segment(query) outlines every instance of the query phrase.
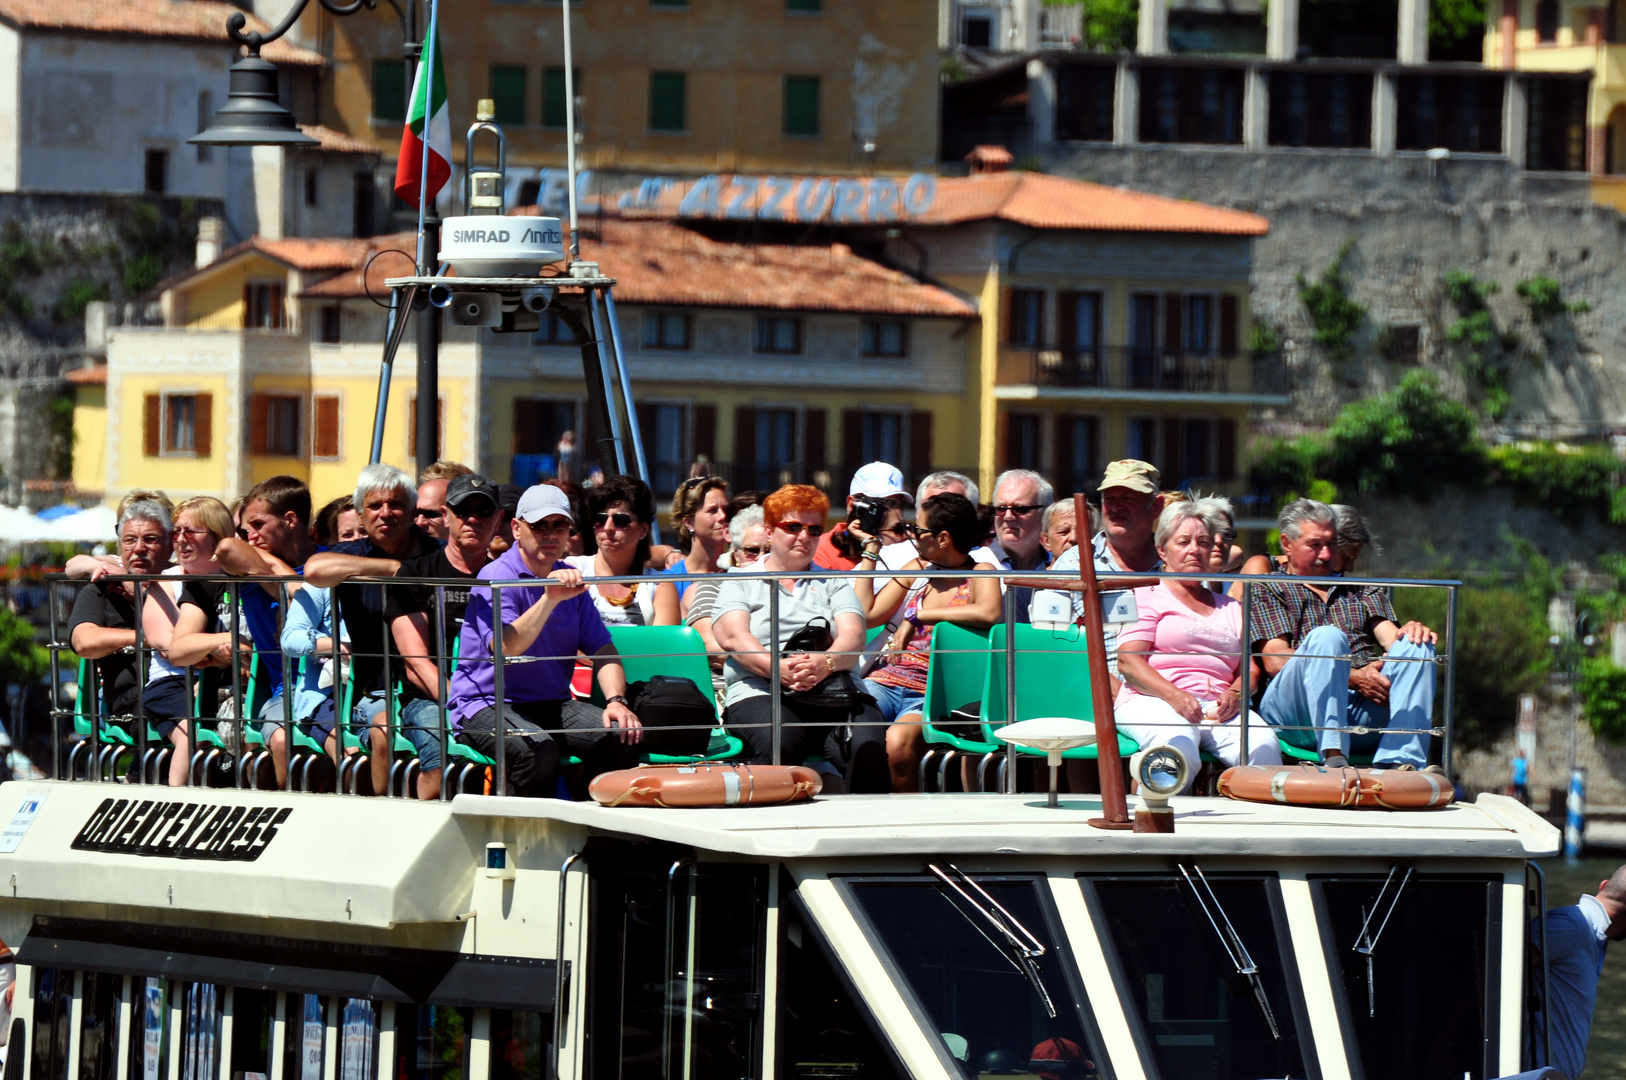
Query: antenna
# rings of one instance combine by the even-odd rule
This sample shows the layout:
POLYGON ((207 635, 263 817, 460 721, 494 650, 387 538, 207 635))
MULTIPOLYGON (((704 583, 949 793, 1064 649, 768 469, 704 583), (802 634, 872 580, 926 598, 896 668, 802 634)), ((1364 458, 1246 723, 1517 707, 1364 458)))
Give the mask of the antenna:
POLYGON ((565 58, 566 128, 567 137, 568 211, 570 235, 569 257, 571 264, 578 260, 580 254, 576 181, 576 144, 575 115, 576 101, 574 92, 573 53, 571 29, 571 0, 562 0, 563 37, 565 58))

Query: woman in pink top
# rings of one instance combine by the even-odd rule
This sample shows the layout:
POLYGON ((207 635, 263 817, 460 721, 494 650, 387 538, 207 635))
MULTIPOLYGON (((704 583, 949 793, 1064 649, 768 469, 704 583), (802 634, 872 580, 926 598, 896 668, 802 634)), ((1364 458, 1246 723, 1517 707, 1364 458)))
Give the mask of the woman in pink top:
MULTIPOLYGON (((1200 750, 1208 750, 1227 765, 1237 765, 1240 752, 1240 660, 1243 652, 1240 603, 1193 580, 1166 580, 1153 587, 1134 590, 1139 622, 1119 636, 1119 674, 1125 683, 1114 706, 1118 728, 1142 746, 1170 745, 1185 755, 1194 776, 1200 762, 1200 750)), ((1167 572, 1194 574, 1210 572, 1215 539, 1225 528, 1223 499, 1200 499, 1170 503, 1159 517, 1155 535, 1157 550, 1167 572)), ((1281 756, 1273 730, 1257 714, 1249 712, 1249 764, 1280 764, 1281 756)), ((1256 665, 1253 685, 1259 685, 1256 665)))

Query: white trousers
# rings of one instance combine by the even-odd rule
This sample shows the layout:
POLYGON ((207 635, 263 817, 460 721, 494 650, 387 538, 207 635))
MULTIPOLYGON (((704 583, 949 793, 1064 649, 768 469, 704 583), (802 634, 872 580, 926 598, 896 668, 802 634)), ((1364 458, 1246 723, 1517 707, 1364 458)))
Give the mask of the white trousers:
MULTIPOLYGON (((1241 725, 1238 717, 1224 723, 1192 724, 1161 699, 1137 693, 1115 705, 1115 718, 1119 730, 1137 742, 1141 749, 1162 745, 1172 746, 1184 754, 1190 767, 1192 780, 1200 765, 1200 751, 1207 750, 1227 766, 1238 765, 1241 745, 1241 725)), ((1249 765, 1276 765, 1282 762, 1275 730, 1256 713, 1249 712, 1249 765)), ((1192 785, 1189 778, 1185 791, 1192 785)))

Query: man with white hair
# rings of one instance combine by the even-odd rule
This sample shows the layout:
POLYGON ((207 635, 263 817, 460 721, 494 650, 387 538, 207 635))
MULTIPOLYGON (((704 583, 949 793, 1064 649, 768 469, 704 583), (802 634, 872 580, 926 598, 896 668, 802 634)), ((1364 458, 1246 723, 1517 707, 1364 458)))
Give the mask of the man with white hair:
MULTIPOLYGON (((940 494, 956 494, 964 496, 974 505, 978 504, 979 490, 975 482, 963 474, 949 470, 940 470, 928 474, 917 487, 914 506, 922 506, 927 499, 940 494)), ((920 556, 911 538, 899 542, 886 544, 881 550, 879 563, 884 568, 900 568, 920 556)), ((979 548, 979 552, 988 552, 988 548, 979 548)))
MULTIPOLYGON (((1301 498, 1283 508, 1278 518, 1285 561, 1254 586, 1249 635, 1268 680, 1259 711, 1286 742, 1307 750, 1318 750, 1326 767, 1345 767, 1353 745, 1350 726, 1384 730, 1375 745, 1373 766, 1444 772, 1428 763, 1424 732, 1431 726, 1435 691, 1435 632, 1418 621, 1399 625, 1386 589, 1351 582, 1326 585, 1294 583, 1292 577, 1327 577, 1339 572, 1338 519, 1332 506, 1301 498)), ((1365 750, 1375 737, 1358 736, 1365 750)))

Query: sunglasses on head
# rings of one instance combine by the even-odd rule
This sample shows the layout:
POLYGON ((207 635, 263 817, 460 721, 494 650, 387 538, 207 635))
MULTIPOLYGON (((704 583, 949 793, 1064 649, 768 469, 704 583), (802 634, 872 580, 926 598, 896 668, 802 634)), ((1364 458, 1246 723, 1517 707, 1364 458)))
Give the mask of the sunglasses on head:
POLYGON ((799 522, 781 521, 776 527, 784 531, 791 536, 799 536, 804 530, 812 537, 819 537, 825 530, 823 525, 806 525, 799 522))
POLYGON ((636 520, 632 514, 625 512, 605 512, 594 515, 593 522, 595 528, 604 528, 607 524, 611 524, 618 529, 625 529, 630 527, 636 520))

